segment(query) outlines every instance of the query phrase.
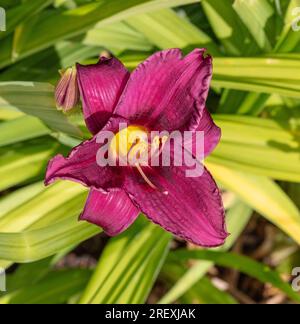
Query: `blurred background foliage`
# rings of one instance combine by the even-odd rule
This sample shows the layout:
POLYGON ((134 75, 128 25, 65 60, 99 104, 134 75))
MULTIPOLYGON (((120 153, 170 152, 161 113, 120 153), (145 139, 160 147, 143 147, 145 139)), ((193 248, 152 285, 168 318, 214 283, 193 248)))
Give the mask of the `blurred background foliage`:
POLYGON ((98 0, 0 0, 0 5, 7 11, 7 31, 0 34, 0 266, 8 270, 7 293, 0 294, 0 303, 175 303, 299 303, 300 295, 291 289, 292 269, 300 264, 300 184, 300 32, 292 31, 293 9, 300 6, 300 0, 98 0), (42 182, 47 161, 58 152, 65 154, 84 138, 90 137, 80 112, 66 116, 56 110, 53 96, 54 86, 59 77, 58 71, 79 62, 84 64, 95 62, 102 51, 106 51, 118 57, 131 70, 155 51, 179 46, 186 53, 196 47, 206 47, 214 57, 214 76, 208 104, 217 124, 222 128, 223 138, 217 150, 207 159, 206 164, 222 188, 229 230, 232 234, 224 247, 214 250, 203 250, 174 238, 141 216, 138 222, 122 235, 109 240, 96 226, 76 222, 87 195, 86 189, 74 183, 59 182, 46 189, 42 182))

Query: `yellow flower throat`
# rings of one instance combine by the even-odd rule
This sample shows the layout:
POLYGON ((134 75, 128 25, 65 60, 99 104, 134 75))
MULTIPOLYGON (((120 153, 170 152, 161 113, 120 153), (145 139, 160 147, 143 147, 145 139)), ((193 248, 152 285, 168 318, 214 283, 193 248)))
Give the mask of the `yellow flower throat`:
POLYGON ((158 189, 151 181, 146 175, 142 167, 149 167, 149 162, 153 156, 160 155, 163 147, 168 139, 168 136, 156 136, 149 142, 150 133, 145 127, 132 125, 123 129, 116 134, 112 139, 110 143, 109 150, 112 157, 119 161, 121 165, 128 165, 134 167, 136 167, 139 172, 147 184, 152 188, 158 190, 158 189))

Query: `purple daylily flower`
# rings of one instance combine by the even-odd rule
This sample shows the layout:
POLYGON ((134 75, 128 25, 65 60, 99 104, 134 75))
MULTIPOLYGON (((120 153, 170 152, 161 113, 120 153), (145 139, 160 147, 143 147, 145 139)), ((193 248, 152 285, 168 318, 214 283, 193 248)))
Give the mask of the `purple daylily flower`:
POLYGON ((135 166, 123 167, 114 166, 100 167, 96 161, 96 156, 101 144, 97 143, 97 134, 102 130, 109 130, 117 134, 118 126, 121 121, 141 129, 173 131, 180 130, 203 131, 205 135, 205 156, 209 155, 220 141, 221 131, 214 123, 205 106, 212 74, 212 58, 206 55, 204 49, 196 49, 184 58, 178 48, 155 53, 130 74, 117 58, 101 58, 97 64, 87 66, 77 65, 77 81, 83 105, 83 112, 87 126, 94 136, 91 140, 84 142, 73 150, 67 158, 59 155, 49 162, 45 182, 47 186, 58 178, 79 182, 90 188, 90 193, 83 212, 79 218, 98 225, 108 234, 114 236, 127 229, 142 212, 152 221, 172 233, 197 245, 211 247, 222 245, 227 237, 225 222, 225 214, 220 192, 210 173, 205 168, 202 177, 189 178, 184 175, 188 166, 176 167, 144 167, 142 176, 135 166))

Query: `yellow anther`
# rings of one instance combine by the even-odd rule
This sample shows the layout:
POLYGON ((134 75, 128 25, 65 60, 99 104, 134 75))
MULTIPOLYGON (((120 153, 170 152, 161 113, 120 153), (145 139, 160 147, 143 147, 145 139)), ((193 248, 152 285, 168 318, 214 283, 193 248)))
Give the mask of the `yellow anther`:
POLYGON ((149 166, 149 162, 150 158, 149 154, 156 154, 160 152, 168 139, 167 135, 162 137, 156 136, 152 141, 152 143, 149 142, 149 133, 147 129, 143 127, 139 126, 130 126, 125 128, 116 134, 111 141, 109 148, 109 152, 115 159, 132 167, 136 167, 138 171, 144 180, 152 189, 160 191, 167 196, 168 193, 157 188, 147 176, 141 167, 149 166))
POLYGON ((170 138, 168 136, 163 136, 161 139, 162 145, 163 147, 168 140, 170 138))
POLYGON ((144 149, 145 145, 148 145, 148 132, 146 128, 139 126, 130 126, 125 128, 116 134, 113 138, 110 144, 109 151, 116 159, 124 161, 126 160, 130 165, 130 157, 136 155, 140 149, 144 149))
POLYGON ((128 153, 127 157, 130 165, 134 165, 137 163, 138 163, 145 166, 148 165, 149 157, 149 144, 145 142, 139 142, 135 145, 133 145, 131 149, 128 153))

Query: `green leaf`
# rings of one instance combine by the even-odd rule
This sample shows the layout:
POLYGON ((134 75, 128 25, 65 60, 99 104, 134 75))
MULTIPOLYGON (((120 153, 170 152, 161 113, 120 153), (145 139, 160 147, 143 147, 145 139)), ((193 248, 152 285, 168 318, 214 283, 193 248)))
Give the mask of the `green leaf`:
MULTIPOLYGON (((233 7, 240 15, 241 20, 243 21, 262 50, 267 50, 271 42, 275 42, 276 35, 275 23, 269 26, 269 21, 273 11, 273 9, 268 2, 264 0, 260 1, 253 1, 235 0, 233 7)), ((235 113, 245 115, 259 115, 263 110, 266 102, 269 97, 269 94, 257 93, 252 93, 226 89, 223 93, 218 111, 220 113, 235 113)), ((281 21, 281 17, 275 16, 281 21)), ((247 55, 247 51, 242 53, 247 55)))
POLYGON ((151 50, 153 46, 143 35, 132 28, 124 22, 119 22, 107 26, 103 26, 97 27, 97 25, 92 30, 88 31, 83 40, 83 44, 94 46, 101 46, 106 48, 111 51, 116 55, 121 52, 126 50, 147 51, 151 50))
POLYGON ((3 121, 15 119, 24 115, 22 112, 16 110, 12 110, 3 108, 1 108, 0 113, 0 120, 3 121))
POLYGON ((293 300, 300 302, 300 298, 299 294, 292 289, 290 285, 282 280, 280 276, 276 271, 272 271, 268 266, 257 262, 247 257, 233 253, 219 252, 204 250, 195 250, 191 251, 183 250, 177 250, 179 251, 172 252, 169 257, 175 262, 182 261, 187 261, 191 259, 200 259, 214 262, 215 263, 220 266, 227 267, 234 269, 253 277, 259 280, 264 283, 271 283, 275 287, 279 289, 283 292, 289 297, 293 300))
POLYGON ((60 76, 58 70, 72 66, 77 62, 81 62, 89 58, 99 56, 99 54, 103 49, 103 47, 82 45, 79 41, 62 41, 47 49, 31 56, 21 61, 14 64, 3 71, 0 75, 0 81, 9 81, 13 80, 24 81, 49 82, 53 84, 57 83, 60 76), (47 62, 47 65, 44 63, 47 62))
MULTIPOLYGON (((0 221, 1 223, 3 218, 12 211, 16 209, 40 193, 45 189, 43 182, 38 182, 31 185, 22 188, 1 198, 0 203, 0 221)), ((0 261, 0 267, 5 268, 9 267, 11 264, 11 262, 5 261, 0 261)), ((14 230, 22 230, 24 227, 19 228, 14 226, 14 230)), ((4 230, 4 226, 0 227, 0 232, 4 230)), ((14 222, 13 218, 11 221, 14 222)))
MULTIPOLYGON (((61 40, 66 40, 84 33, 96 24, 101 21, 106 24, 123 20, 131 16, 157 9, 168 7, 172 7, 197 2, 198 0, 130 0, 125 1, 115 0, 108 1, 99 1, 87 4, 71 10, 61 11, 56 10, 44 13, 34 20, 24 25, 20 31, 18 37, 18 47, 14 49, 14 58, 20 59, 49 47, 61 40)), ((12 40, 6 37, 4 47, 4 51, 1 57, 0 67, 3 67, 11 63, 12 40)))
POLYGON ((0 214, 0 232, 21 232, 26 229, 37 229, 62 220, 71 216, 78 217, 83 208, 87 195, 87 190, 83 186, 68 182, 58 182, 46 188, 39 183, 31 187, 26 188, 29 192, 38 193, 35 195, 24 193, 24 189, 7 196, 0 201, 0 205, 6 212, 0 214), (13 201, 14 201, 12 205, 8 205, 13 201))
POLYGON ((218 88, 232 89, 239 90, 273 94, 274 93, 284 96, 299 98, 300 96, 299 72, 300 68, 299 61, 292 58, 294 57, 281 59, 274 57, 267 58, 215 58, 214 63, 214 75, 212 85, 218 88))
POLYGON ((144 303, 163 263, 168 249, 171 236, 160 228, 152 224, 142 225, 137 222, 131 228, 123 234, 111 240, 103 252, 96 270, 79 303, 86 304, 115 304, 124 303, 129 304, 144 303))
MULTIPOLYGON (((229 293, 220 290, 214 286, 210 279, 206 276, 194 282, 191 286, 187 288, 183 295, 179 298, 177 298, 176 302, 183 304, 239 304, 229 293)), ((185 276, 186 266, 181 263, 166 262, 166 264, 162 271, 160 278, 162 280, 168 285, 172 285, 178 281, 185 276)), ((206 262, 197 261, 197 264, 206 262)), ((174 288, 172 286, 171 290, 174 288)))
POLYGON ((91 272, 90 270, 78 269, 68 270, 54 271, 47 275, 44 279, 33 285, 4 296, 5 297, 0 298, 0 304, 60 304, 67 303, 70 298, 82 291, 90 278, 91 272))
POLYGON ((228 305, 234 305, 239 303, 228 293, 219 289, 213 284, 209 278, 204 277, 191 288, 185 295, 181 297, 180 301, 184 304, 195 304, 196 299, 198 304, 199 299, 199 303, 215 305, 215 304, 228 305))
POLYGON ((21 82, 0 82, 0 108, 4 108, 17 109, 27 114, 40 118, 47 125, 54 130, 63 132, 75 136, 79 136, 81 135, 78 129, 73 125, 68 122, 61 112, 57 111, 54 99, 54 87, 48 84, 43 83, 21 82))
MULTIPOLYGON (((23 251, 32 253, 36 253, 34 243, 31 247, 29 240, 26 244, 26 237, 38 240, 38 245, 47 244, 42 241, 43 237, 36 237, 39 229, 47 231, 47 225, 51 229, 55 224, 59 224, 63 221, 70 222, 65 224, 67 229, 78 224, 77 219, 83 208, 87 194, 87 190, 81 185, 63 181, 56 183, 46 189, 42 183, 38 183, 26 187, 6 196, 0 200, 0 236, 5 233, 12 232, 12 246, 15 235, 19 241, 21 258, 26 263, 26 255, 22 255, 23 251)), ((66 241, 67 246, 63 246, 63 237, 58 244, 62 244, 62 249, 66 249, 73 245, 68 245, 68 241, 66 241)), ((1 266, 5 267, 11 263, 2 261, 1 266)), ((53 231, 51 239, 56 241, 55 233, 53 231)), ((54 254, 61 251, 57 249, 54 253, 45 251, 47 253, 54 254)), ((3 247, 0 243, 0 258, 2 257, 1 252, 3 247)), ((80 235, 74 244, 80 243, 80 235)), ((13 257, 7 260, 17 262, 13 257)), ((49 242, 49 245, 53 244, 54 249, 55 243, 49 242)), ((87 232, 83 234, 83 241, 87 232)), ((44 252, 41 252, 42 257, 44 252)))
POLYGON ((58 147, 58 144, 53 141, 49 140, 47 141, 27 142, 26 145, 14 145, 7 150, 5 147, 0 148, 0 176, 1 180, 0 185, 0 192, 15 185, 19 185, 31 179, 43 176, 40 172, 44 173, 47 162, 54 154, 58 147))
POLYGON ((233 6, 234 9, 237 13, 243 22, 247 27, 252 36, 261 49, 265 51, 271 51, 272 49, 271 41, 268 36, 267 31, 267 24, 269 20, 275 13, 273 8, 270 3, 266 0, 254 0, 250 1, 246 0, 235 0, 233 6))
MULTIPOLYGON (((7 294, 10 294, 17 290, 27 288, 38 282, 42 279, 53 269, 51 264, 52 258, 48 258, 33 263, 23 264, 19 265, 17 269, 12 273, 11 273, 6 276, 7 290, 7 294)), ((2 296, 1 292, 0 296, 2 296)), ((0 302, 1 304, 1 297, 0 302)))
POLYGON ((298 135, 292 130, 280 124, 280 120, 271 120, 252 117, 241 117, 230 115, 215 115, 215 121, 222 130, 222 139, 220 144, 208 160, 208 161, 243 171, 248 171, 255 174, 267 176, 276 179, 296 182, 300 182, 300 165, 298 162, 300 157, 299 142, 298 135))
POLYGON ((300 38, 300 34, 299 32, 295 32, 292 28, 292 23, 296 18, 295 14, 294 16, 293 14, 293 10, 298 7, 300 7, 300 0, 290 0, 289 6, 286 14, 285 21, 285 26, 274 50, 274 52, 288 53, 293 51, 294 50, 299 46, 300 38))
POLYGON ((249 31, 242 22, 237 14, 233 8, 232 4, 232 0, 202 0, 201 3, 203 7, 205 13, 216 36, 220 40, 223 45, 228 55, 238 56, 242 54, 251 55, 260 52, 260 50, 253 37, 249 31))
POLYGON ((45 189, 44 186, 43 182, 38 182, 31 185, 27 186, 26 186, 7 195, 1 198, 0 203, 0 220, 6 214, 16 208, 24 204, 24 203, 32 198, 45 189))
POLYGON ((245 57, 237 58, 216 58, 214 61, 214 70, 215 74, 222 76, 231 77, 237 77, 260 80, 272 81, 281 80, 280 82, 289 81, 300 81, 300 74, 296 72, 300 71, 300 64, 299 60, 293 59, 293 55, 289 60, 287 54, 286 57, 281 59, 277 57, 268 56, 263 58, 255 57, 249 58, 245 57))
POLYGON ((50 131, 41 121, 34 117, 28 116, 24 116, 13 120, 5 122, 0 124, 0 147, 3 146, 16 143, 22 141, 39 137, 50 134, 50 131))
MULTIPOLYGON (((67 182, 58 182, 47 188, 45 188, 44 184, 39 182, 35 184, 25 187, 3 197, 0 201, 0 232, 14 232, 21 233, 25 231, 38 229, 45 226, 52 225, 71 216, 77 218, 83 208, 87 195, 87 189, 78 184, 67 182)), ((0 261, 0 266, 5 268, 11 265, 11 262, 5 261, 0 261)))
POLYGON ((99 227, 94 226, 84 222, 78 222, 77 220, 78 216, 68 218, 53 225, 49 225, 35 230, 24 231, 19 233, 0 233, 0 258, 5 260, 22 263, 31 262, 42 259, 55 254, 62 250, 86 240, 99 233, 100 231, 99 227))
MULTIPOLYGON (((28 1, 24 2, 17 6, 12 7, 11 9, 7 10, 6 15, 6 30, 4 33, 0 33, 0 39, 1 39, 11 32, 13 32, 14 28, 19 24, 29 19, 34 15, 41 11, 55 1, 53 0, 36 0, 34 1, 28 1)), ((2 7, 6 8, 6 7, 2 2, 4 1, 1 1, 1 5, 2 7)))
POLYGON ((187 20, 177 15, 172 9, 166 9, 141 15, 135 16, 126 20, 130 25, 146 36, 151 43, 162 49, 171 48, 180 48, 188 50, 195 47, 206 47, 214 56, 219 54, 218 48, 213 43, 211 38, 187 20))
POLYGON ((218 109, 218 113, 223 114, 234 114, 245 115, 258 116, 264 109, 266 103, 270 96, 269 94, 266 94, 250 92, 251 93, 245 92, 226 89, 223 93, 218 109))
POLYGON ((20 4, 21 1, 19 0, 1 0, 1 6, 4 8, 9 9, 20 4))

